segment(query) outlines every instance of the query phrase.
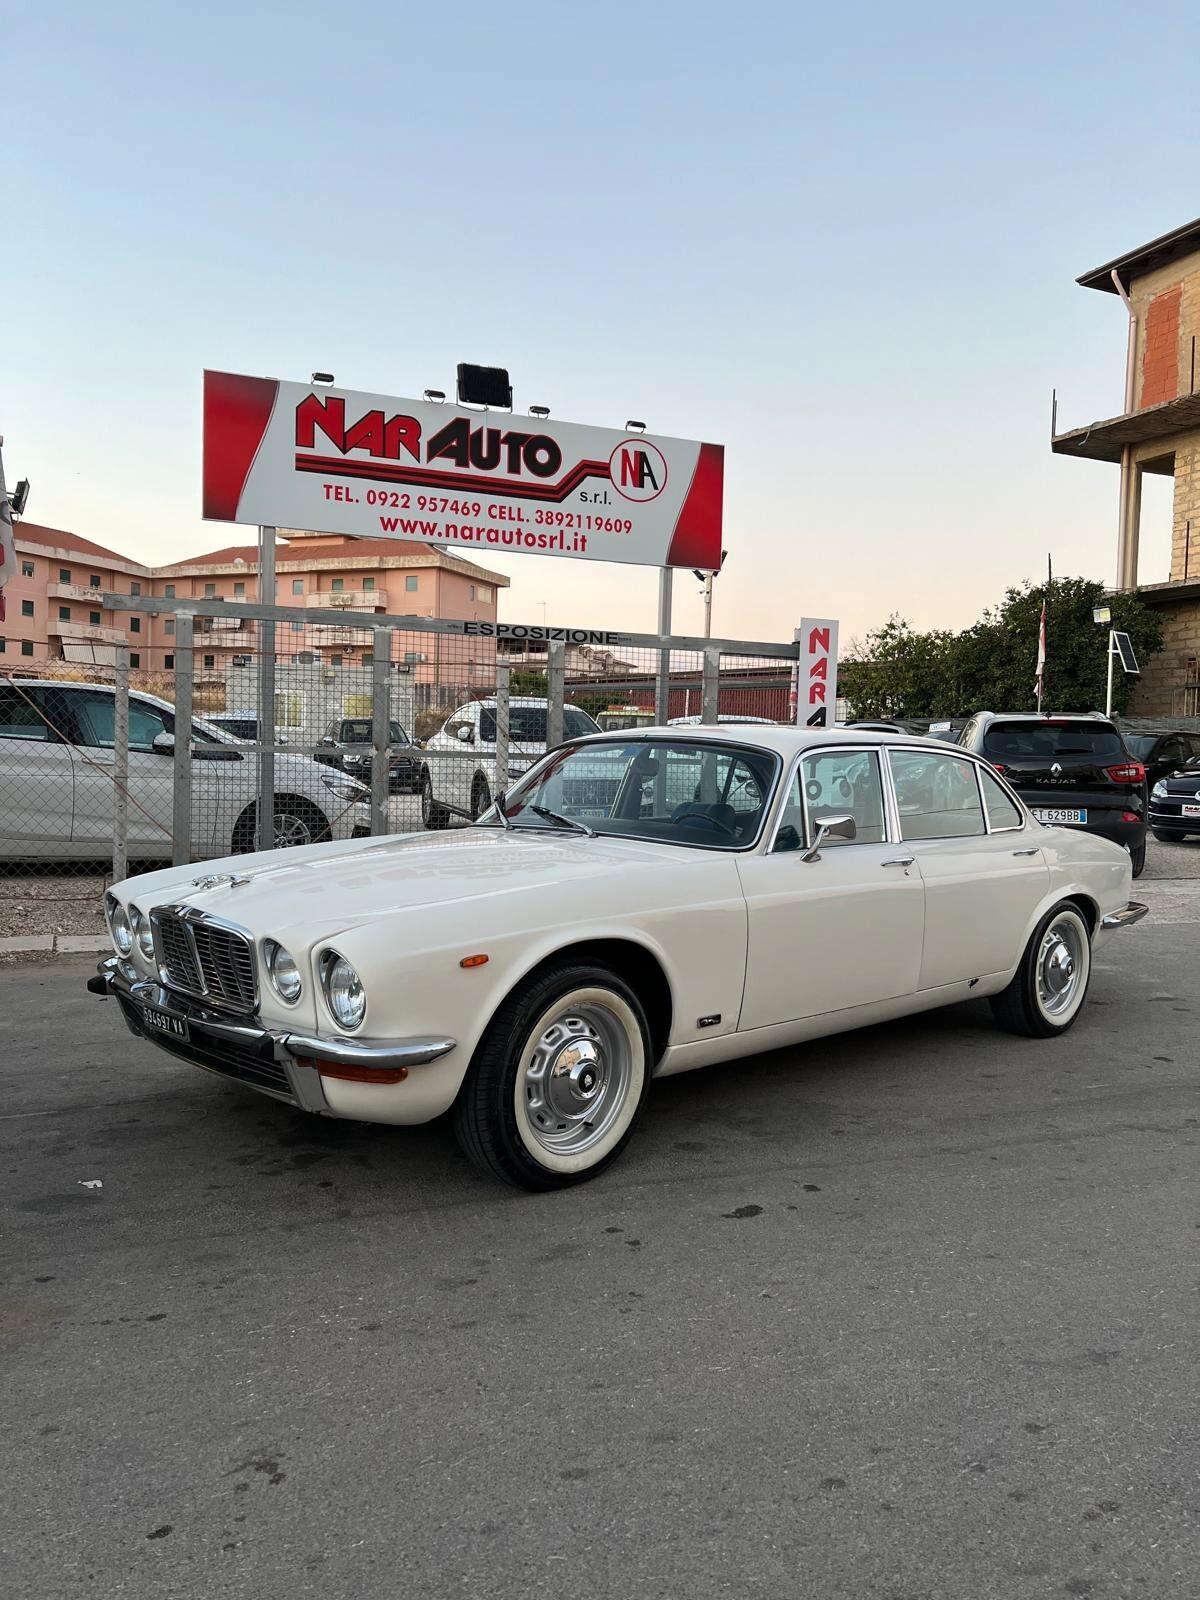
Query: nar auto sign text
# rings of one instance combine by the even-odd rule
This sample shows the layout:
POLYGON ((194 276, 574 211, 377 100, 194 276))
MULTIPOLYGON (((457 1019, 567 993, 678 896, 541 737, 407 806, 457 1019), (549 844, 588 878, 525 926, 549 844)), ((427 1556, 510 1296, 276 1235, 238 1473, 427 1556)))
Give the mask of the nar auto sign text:
POLYGON ((525 552, 587 560, 717 569, 721 560, 723 446, 612 430, 211 371, 204 377, 203 515, 208 519, 463 546, 482 552, 525 552))

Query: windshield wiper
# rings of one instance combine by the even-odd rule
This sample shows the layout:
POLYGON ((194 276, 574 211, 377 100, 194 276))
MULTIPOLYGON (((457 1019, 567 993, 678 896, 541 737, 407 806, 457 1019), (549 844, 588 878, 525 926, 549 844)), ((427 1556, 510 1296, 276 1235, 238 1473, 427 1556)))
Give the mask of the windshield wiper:
POLYGON ((596 831, 580 820, 562 815, 542 806, 530 804, 527 808, 536 814, 554 823, 575 831, 580 832, 589 837, 597 837, 596 831))

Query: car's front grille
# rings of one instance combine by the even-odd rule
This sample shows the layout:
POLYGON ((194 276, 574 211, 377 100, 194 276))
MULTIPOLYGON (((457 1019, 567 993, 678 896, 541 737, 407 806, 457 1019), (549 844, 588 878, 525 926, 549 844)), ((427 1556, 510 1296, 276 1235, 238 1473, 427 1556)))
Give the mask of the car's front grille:
POLYGON ((164 982, 184 993, 204 999, 217 1008, 244 1014, 254 1011, 258 1002, 253 945, 247 934, 197 912, 183 911, 170 906, 155 909, 151 920, 156 933, 164 982))

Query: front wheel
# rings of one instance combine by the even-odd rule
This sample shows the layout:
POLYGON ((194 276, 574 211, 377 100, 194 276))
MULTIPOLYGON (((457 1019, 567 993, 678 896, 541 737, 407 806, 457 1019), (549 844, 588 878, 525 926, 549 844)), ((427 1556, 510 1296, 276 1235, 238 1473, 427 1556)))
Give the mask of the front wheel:
POLYGON ((492 803, 489 789, 486 779, 481 775, 477 775, 473 785, 471 799, 471 815, 474 820, 480 819, 492 803))
POLYGON ((1051 1037, 1065 1032, 1075 1022, 1084 1001, 1090 977, 1091 957, 1090 933, 1084 918, 1075 906, 1065 903, 1053 908, 1034 931, 1011 983, 999 994, 991 997, 990 1004, 997 1023, 1008 1031, 1029 1037, 1051 1037))
POLYGON ((1185 835, 1182 831, 1152 828, 1153 835, 1158 842, 1180 842, 1184 840, 1185 835))
POLYGON ((478 1047, 455 1105, 455 1128, 461 1146, 477 1167, 518 1187, 537 1192, 560 1188, 594 1177, 615 1160, 631 1134, 649 1083, 651 1061, 648 1024, 638 995, 616 974, 601 966, 562 963, 531 977, 501 1006, 478 1047))
POLYGON ((419 788, 421 807, 422 824, 425 829, 431 831, 443 829, 447 826, 448 814, 434 799, 431 775, 428 768, 424 768, 421 773, 419 788))

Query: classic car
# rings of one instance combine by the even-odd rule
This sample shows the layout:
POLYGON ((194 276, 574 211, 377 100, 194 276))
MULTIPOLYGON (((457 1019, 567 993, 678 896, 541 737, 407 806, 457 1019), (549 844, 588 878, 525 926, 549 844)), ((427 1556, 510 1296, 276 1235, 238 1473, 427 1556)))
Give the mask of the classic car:
POLYGON ((1130 901, 1129 854, 1104 838, 1041 825, 983 759, 935 741, 848 730, 656 728, 573 740, 546 754, 474 826, 461 830, 334 843, 152 873, 114 884, 105 901, 115 952, 88 986, 116 998, 131 1030, 171 1054, 316 1114, 386 1123, 417 1124, 451 1110, 462 1145, 480 1168, 527 1189, 553 1189, 597 1174, 629 1139, 651 1079, 972 998, 987 997, 1002 1028, 1043 1039, 1065 1033, 1084 1005, 1094 948, 1146 910, 1130 901))

